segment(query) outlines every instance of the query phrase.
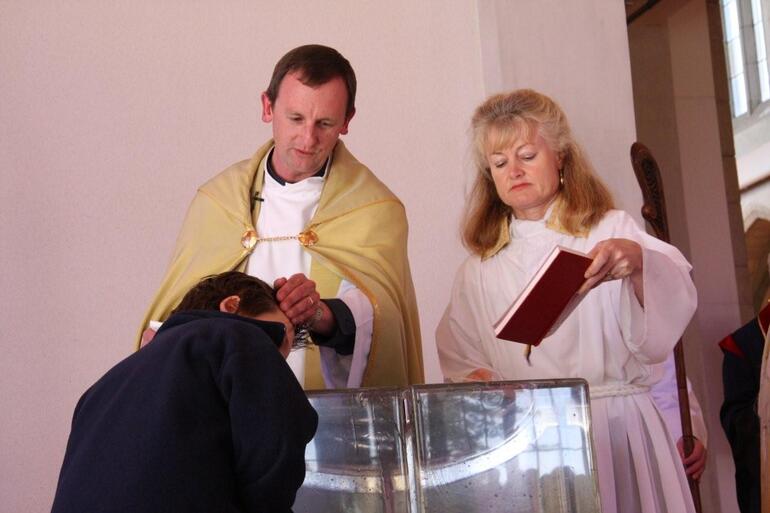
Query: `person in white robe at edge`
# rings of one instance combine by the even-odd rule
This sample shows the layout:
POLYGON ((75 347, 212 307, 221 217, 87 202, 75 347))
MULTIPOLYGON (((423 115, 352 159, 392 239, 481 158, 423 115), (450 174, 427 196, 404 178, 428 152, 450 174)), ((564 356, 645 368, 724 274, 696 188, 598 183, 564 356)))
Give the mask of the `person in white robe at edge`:
POLYGON ((530 89, 492 96, 477 108, 472 120, 473 150, 477 175, 464 219, 463 241, 472 253, 457 272, 449 304, 437 328, 436 339, 442 373, 448 381, 503 379, 584 378, 589 385, 600 497, 603 513, 693 512, 694 508, 679 455, 648 389, 662 377, 663 365, 696 309, 697 298, 688 263, 677 249, 645 233, 627 213, 614 209, 611 195, 597 177, 571 132, 565 114, 553 100, 530 89), (586 294, 571 315, 527 357, 526 346, 496 338, 492 326, 522 290, 545 257, 557 244, 580 251, 593 259, 580 292, 586 294))

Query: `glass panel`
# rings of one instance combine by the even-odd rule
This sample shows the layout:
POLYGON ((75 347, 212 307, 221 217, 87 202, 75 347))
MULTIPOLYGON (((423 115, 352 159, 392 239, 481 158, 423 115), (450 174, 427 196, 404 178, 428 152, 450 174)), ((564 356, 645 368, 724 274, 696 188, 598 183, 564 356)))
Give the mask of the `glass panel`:
POLYGON ((589 432, 590 418, 584 382, 575 380, 530 383, 514 382, 412 387, 416 413, 417 477, 420 484, 422 511, 429 513, 506 512, 599 512, 598 493, 589 432))
POLYGON ((757 57, 758 74, 760 89, 760 102, 767 101, 770 97, 770 82, 768 79, 768 65, 766 52, 765 35, 761 4, 759 0, 752 0, 752 14, 754 25, 754 29, 757 57))
POLYGON ((308 396, 319 415, 319 429, 306 451, 306 477, 293 508, 296 513, 358 512, 363 513, 440 513, 506 512, 593 513, 600 511, 594 459, 590 435, 590 416, 585 382, 581 380, 557 380, 553 381, 452 384, 416 386, 409 389, 369 389, 309 392, 308 396))
POLYGON ((728 42, 728 59, 730 63, 730 77, 735 77, 735 76, 743 73, 743 60, 742 47, 740 39, 736 39, 728 42))
POLYGON ((730 84, 731 95, 733 111, 733 116, 736 117, 746 113, 748 109, 745 85, 745 74, 741 74, 731 79, 730 84))
POLYGON ((401 391, 393 389, 307 393, 310 401, 319 415, 319 425, 315 437, 306 449, 306 478, 293 507, 294 513, 357 512, 385 513, 409 511, 406 461, 400 427, 402 423, 401 391))
POLYGON ((759 74, 760 88, 761 96, 760 101, 764 102, 770 99, 770 78, 768 75, 768 60, 763 60, 758 63, 759 69, 759 74))
POLYGON ((725 34, 725 41, 730 41, 740 37, 739 21, 737 8, 737 4, 735 0, 729 0, 723 3, 724 28, 725 34))

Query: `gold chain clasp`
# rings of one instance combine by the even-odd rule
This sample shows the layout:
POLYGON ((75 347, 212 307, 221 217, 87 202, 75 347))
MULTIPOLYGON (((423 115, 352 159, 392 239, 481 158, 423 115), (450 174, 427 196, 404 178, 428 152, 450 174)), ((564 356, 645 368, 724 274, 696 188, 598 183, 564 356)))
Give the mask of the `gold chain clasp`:
POLYGON ((254 230, 247 230, 243 235, 241 239, 241 243, 243 247, 249 250, 253 249, 257 243, 264 242, 274 242, 292 240, 296 240, 302 245, 306 247, 315 245, 318 241, 318 237, 316 233, 311 230, 307 230, 297 235, 291 236, 258 237, 254 230))
POLYGON ((316 233, 310 229, 299 234, 297 238, 300 243, 301 244, 306 247, 315 245, 318 241, 318 237, 316 233))

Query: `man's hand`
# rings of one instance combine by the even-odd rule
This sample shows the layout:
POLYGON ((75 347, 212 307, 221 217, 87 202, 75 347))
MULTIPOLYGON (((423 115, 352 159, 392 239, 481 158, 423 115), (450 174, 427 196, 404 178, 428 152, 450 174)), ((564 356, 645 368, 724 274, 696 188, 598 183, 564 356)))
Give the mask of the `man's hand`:
POLYGON ((707 456, 707 451, 699 439, 694 438, 693 447, 691 454, 685 458, 683 444, 683 438, 680 438, 677 443, 677 448, 685 468, 686 475, 697 481, 701 476, 705 468, 707 456))
POLYGON ((297 273, 288 278, 278 278, 273 285, 280 308, 283 312, 295 326, 306 324, 310 327, 311 331, 327 336, 333 333, 335 326, 335 320, 333 314, 326 304, 321 301, 314 282, 301 273, 297 273))

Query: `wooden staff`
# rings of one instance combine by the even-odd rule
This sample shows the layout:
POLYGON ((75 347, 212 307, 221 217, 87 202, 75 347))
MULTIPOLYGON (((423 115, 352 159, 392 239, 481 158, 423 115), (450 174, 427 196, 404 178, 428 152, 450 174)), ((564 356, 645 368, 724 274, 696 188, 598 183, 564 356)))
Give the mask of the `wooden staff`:
MULTIPOLYGON (((648 148, 636 141, 631 147, 630 153, 633 168, 643 196, 642 215, 654 230, 656 237, 665 242, 670 242, 663 186, 658 165, 648 148)), ((689 456, 693 450, 694 442, 692 431, 691 419, 682 340, 680 339, 674 349, 678 398, 683 437, 683 447, 685 455, 689 456)), ((695 508, 698 513, 702 512, 698 482, 688 476, 688 481, 695 508)))

